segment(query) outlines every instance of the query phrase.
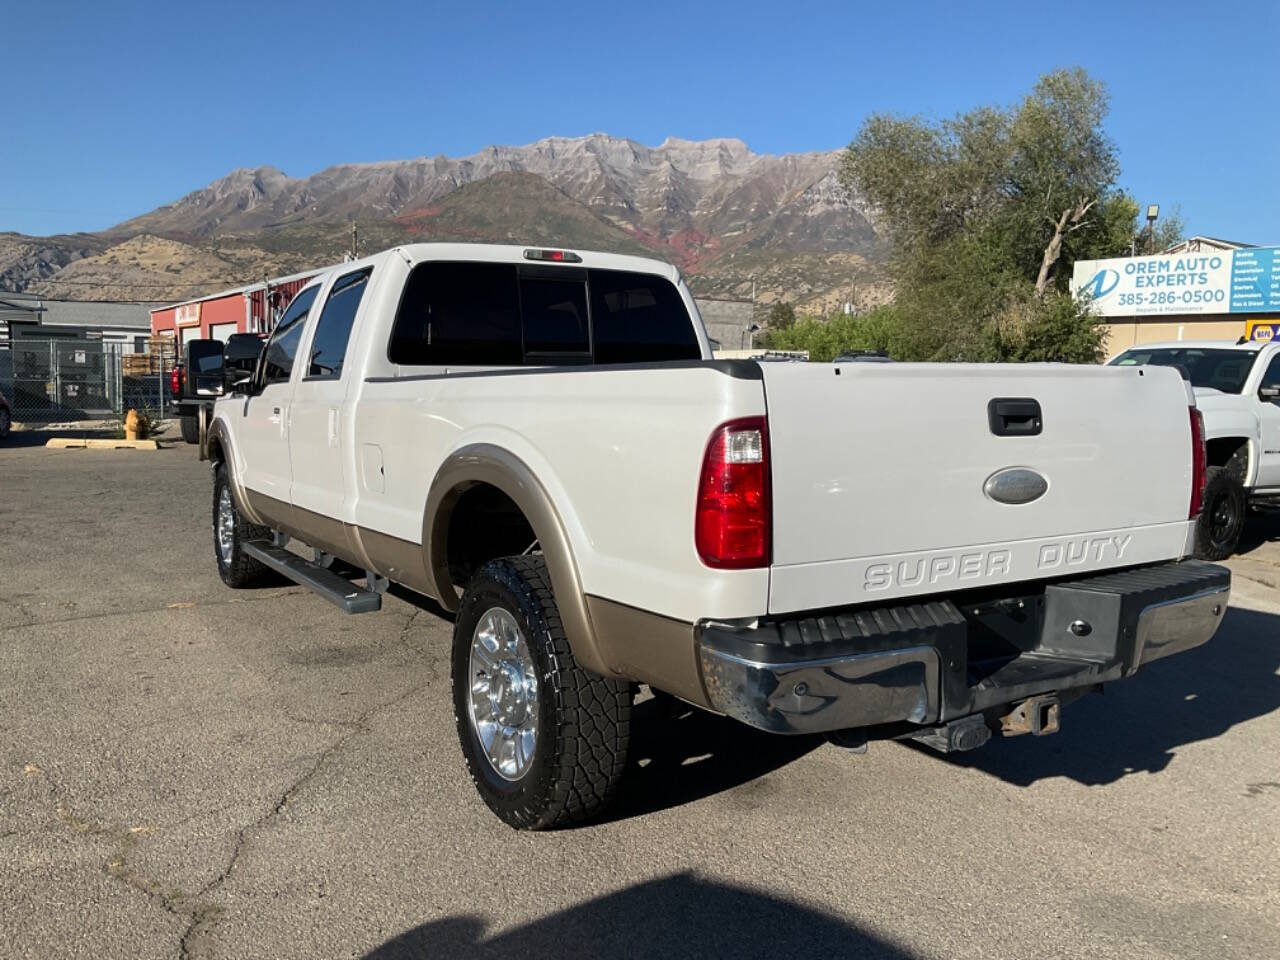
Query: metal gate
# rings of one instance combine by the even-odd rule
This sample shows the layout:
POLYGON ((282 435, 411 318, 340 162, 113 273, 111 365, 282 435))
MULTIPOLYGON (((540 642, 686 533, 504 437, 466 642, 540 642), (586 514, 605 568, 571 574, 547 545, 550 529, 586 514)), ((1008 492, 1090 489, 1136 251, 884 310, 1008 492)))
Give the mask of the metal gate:
POLYGON ((129 408, 144 410, 162 419, 170 410, 169 377, 172 361, 169 355, 150 356, 127 353, 125 344, 79 339, 22 339, 12 339, 0 353, 0 390, 10 402, 15 423, 49 423, 120 418, 129 408))

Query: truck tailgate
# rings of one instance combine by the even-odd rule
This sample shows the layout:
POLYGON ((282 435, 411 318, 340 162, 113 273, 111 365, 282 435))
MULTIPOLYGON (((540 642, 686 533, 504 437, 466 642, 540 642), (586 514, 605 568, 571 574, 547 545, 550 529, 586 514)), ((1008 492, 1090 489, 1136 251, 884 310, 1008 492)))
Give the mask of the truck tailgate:
MULTIPOLYGON (((967 589, 1181 557, 1186 546, 1192 466, 1187 390, 1175 369, 1052 365, 862 364, 763 364, 772 463, 773 553, 770 581, 771 614, 967 589), (1042 425, 1037 435, 998 435, 989 417, 989 403, 999 399, 1037 401, 1042 425), (1025 468, 1045 478, 1047 489, 1029 502, 1002 502, 988 493, 988 479, 1007 468, 1025 468)), ((996 494, 1015 501, 1035 492, 1035 477, 1022 474, 1009 479, 1031 480, 1030 488, 996 494)))

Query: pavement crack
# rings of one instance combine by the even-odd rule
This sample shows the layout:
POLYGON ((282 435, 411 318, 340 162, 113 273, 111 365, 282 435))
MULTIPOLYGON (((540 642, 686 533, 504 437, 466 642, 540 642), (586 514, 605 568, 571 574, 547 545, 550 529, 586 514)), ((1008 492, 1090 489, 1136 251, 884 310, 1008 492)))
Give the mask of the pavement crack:
POLYGON ((399 636, 399 642, 407 645, 410 632, 415 621, 423 611, 419 608, 415 608, 406 619, 399 636))
POLYGON ((25 603, 14 597, 0 595, 0 604, 7 605, 18 612, 24 618, 24 622, 16 624, 10 624, 8 628, 20 628, 30 626, 36 624, 36 616, 25 603))
MULTIPOLYGON (((175 602, 153 607, 135 607, 126 609, 103 611, 42 620, 33 618, 30 623, 18 624, 0 625, 0 633, 16 630, 24 630, 34 627, 107 619, 171 611, 217 607, 233 604, 255 603, 279 599, 283 597, 308 595, 310 591, 299 587, 274 590, 271 594, 259 596, 236 596, 226 600, 202 602, 175 602)), ((26 613, 28 608, 19 606, 26 613)))
MULTIPOLYGON (((46 784, 57 822, 78 835, 103 837, 114 841, 117 848, 105 865, 105 874, 144 896, 162 910, 187 922, 177 944, 180 960, 190 960, 211 953, 209 936, 225 909, 211 899, 233 874, 253 834, 271 825, 315 778, 330 759, 355 737, 371 732, 371 724, 378 715, 423 692, 434 681, 434 676, 387 700, 378 703, 349 721, 325 721, 294 717, 295 721, 341 728, 343 732, 317 754, 313 762, 276 797, 262 816, 236 830, 230 854, 220 871, 194 894, 188 894, 179 887, 166 884, 133 866, 129 860, 149 828, 121 826, 97 821, 77 813, 69 801, 66 789, 35 762, 25 764, 24 775, 46 784)), ((17 831, 0 834, 3 840, 17 831)))
POLYGON ((313 763, 284 790, 261 817, 237 830, 230 855, 220 872, 192 897, 193 904, 187 915, 190 921, 179 942, 179 954, 182 960, 188 960, 203 953, 207 940, 223 911, 218 905, 204 901, 213 896, 233 874, 252 834, 266 828, 288 809, 297 796, 319 773, 329 759, 341 750, 352 738, 370 732, 370 724, 377 715, 420 693, 430 685, 430 681, 415 686, 388 700, 375 705, 352 721, 301 721, 345 727, 347 731, 318 753, 313 763))
POLYGON ((163 910, 179 918, 185 918, 184 895, 179 888, 164 888, 161 884, 130 868, 128 864, 128 855, 137 845, 140 834, 147 832, 145 828, 118 826, 89 819, 76 812, 70 802, 68 792, 64 786, 49 775, 44 768, 35 763, 26 763, 24 773, 28 778, 39 780, 48 787, 55 817, 60 824, 81 836, 104 837, 115 841, 118 851, 107 861, 105 872, 110 877, 141 893, 163 910))

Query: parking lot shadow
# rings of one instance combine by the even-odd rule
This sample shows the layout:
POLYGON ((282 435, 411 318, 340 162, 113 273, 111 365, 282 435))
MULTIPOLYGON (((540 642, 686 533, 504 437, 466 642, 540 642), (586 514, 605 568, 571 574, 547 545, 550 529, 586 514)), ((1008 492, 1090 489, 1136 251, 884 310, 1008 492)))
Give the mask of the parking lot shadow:
POLYGON ((736 960, 768 960, 796 956, 910 960, 914 955, 837 917, 762 893, 712 882, 682 873, 631 887, 485 938, 486 921, 475 914, 453 917, 420 926, 395 937, 366 955, 364 960, 422 960, 445 957, 467 957, 473 960, 535 960, 566 957, 647 960, 732 957, 736 960))
POLYGON ((1046 778, 1064 776, 1090 786, 1112 783, 1131 773, 1163 771, 1180 746, 1217 737, 1236 725, 1280 710, 1280 616, 1232 606, 1215 638, 1199 648, 1144 667, 1136 676, 1107 688, 1104 696, 1089 696, 1063 709, 1061 732, 1045 738, 1026 736, 992 742, 975 752, 946 755, 943 759, 1024 786, 1046 778))
POLYGON ((824 743, 823 738, 778 736, 757 731, 738 722, 698 710, 665 696, 637 703, 632 714, 628 769, 621 790, 602 818, 607 822, 621 820, 685 804, 745 784, 796 760, 824 743))
POLYGON ((1280 541, 1280 510, 1274 509, 1260 510, 1249 518, 1243 529, 1239 546, 1238 553, 1245 555, 1268 543, 1280 541))

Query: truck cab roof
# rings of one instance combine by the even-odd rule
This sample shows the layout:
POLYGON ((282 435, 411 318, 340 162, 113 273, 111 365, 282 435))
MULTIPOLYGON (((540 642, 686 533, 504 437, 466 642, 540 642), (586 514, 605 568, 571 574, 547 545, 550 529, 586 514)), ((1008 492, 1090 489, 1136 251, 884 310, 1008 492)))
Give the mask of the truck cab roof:
POLYGON ((409 244, 375 255, 372 259, 400 254, 412 261, 437 260, 483 261, 511 263, 536 263, 659 274, 675 282, 679 280, 679 272, 673 265, 659 259, 578 249, 555 248, 529 244, 515 245, 434 242, 409 244))

